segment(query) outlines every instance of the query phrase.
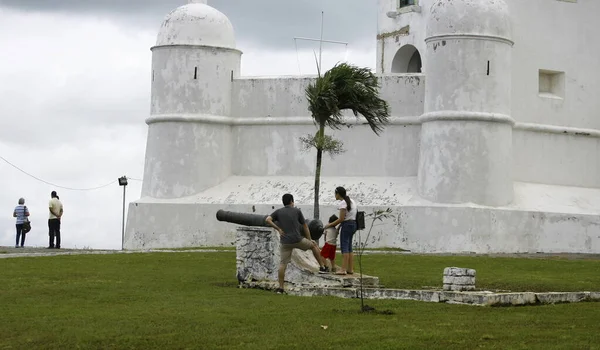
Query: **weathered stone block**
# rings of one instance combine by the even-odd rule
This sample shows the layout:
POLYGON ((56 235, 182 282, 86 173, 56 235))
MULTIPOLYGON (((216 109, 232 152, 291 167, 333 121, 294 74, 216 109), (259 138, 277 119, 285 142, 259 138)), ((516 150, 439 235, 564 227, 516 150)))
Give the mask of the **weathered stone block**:
MULTIPOLYGON (((385 289, 372 288, 363 289, 363 294, 364 298, 369 299, 381 299, 404 300, 426 301, 429 302, 439 302, 439 292, 434 291, 414 290, 385 289)), ((357 289, 358 296, 360 297, 361 290, 357 289)))
POLYGON ((277 279, 277 274, 279 258, 278 239, 271 228, 251 227, 240 227, 237 229, 236 242, 236 262, 237 278, 240 282, 252 280, 270 280, 277 279))
POLYGON ((315 286, 310 287, 296 287, 288 288, 285 292, 290 295, 309 297, 320 296, 329 296, 345 298, 358 298, 357 290, 354 288, 326 288, 315 286))
POLYGON ((589 294, 590 300, 595 301, 600 301, 600 292, 590 292, 589 294))
POLYGON ((485 294, 478 293, 474 293, 455 291, 446 291, 440 293, 440 302, 455 304, 485 305, 486 298, 485 294))
POLYGON ((514 293, 494 294, 490 294, 486 296, 485 305, 490 306, 506 306, 511 305, 515 306, 520 305, 527 305, 536 304, 537 302, 536 294, 531 292, 527 292, 523 293, 514 293))
POLYGON ((470 291, 475 290, 476 278, 476 271, 473 269, 453 267, 448 267, 444 269, 443 280, 443 290, 450 291, 470 291))
POLYGON ((448 291, 474 291, 475 289, 475 285, 468 285, 450 284, 444 284, 443 286, 443 290, 448 291))
POLYGON ((590 293, 588 292, 550 292, 548 293, 536 293, 537 300, 541 303, 544 304, 567 303, 578 302, 587 300, 591 300, 590 293))
POLYGON ((475 277, 467 276, 444 276, 443 279, 443 283, 446 284, 471 285, 475 286, 475 277))
POLYGON ((444 269, 444 276, 467 276, 476 277, 476 270, 467 268, 449 267, 448 267, 444 269))

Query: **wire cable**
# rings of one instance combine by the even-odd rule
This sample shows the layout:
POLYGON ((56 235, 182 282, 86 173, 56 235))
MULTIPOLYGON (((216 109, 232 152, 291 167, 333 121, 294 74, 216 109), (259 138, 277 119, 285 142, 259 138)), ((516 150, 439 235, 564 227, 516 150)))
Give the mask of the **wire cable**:
POLYGON ((300 76, 302 74, 301 72, 301 68, 299 55, 297 43, 297 39, 295 38, 294 37, 294 41, 297 58, 297 62, 300 76))
MULTIPOLYGON (((118 180, 114 180, 106 184, 100 186, 89 188, 76 188, 61 186, 44 180, 29 173, 12 163, 0 155, 0 159, 19 171, 28 176, 43 183, 62 189, 76 191, 89 191, 101 189, 109 186, 114 184, 118 180)), ((133 179, 131 180, 142 181, 137 179, 133 179)))

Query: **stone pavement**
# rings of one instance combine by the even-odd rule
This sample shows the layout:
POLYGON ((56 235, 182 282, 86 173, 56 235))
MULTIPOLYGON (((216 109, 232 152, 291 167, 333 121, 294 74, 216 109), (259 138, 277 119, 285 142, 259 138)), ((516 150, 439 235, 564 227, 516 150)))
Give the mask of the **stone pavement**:
MULTIPOLYGON (((28 257, 43 256, 73 255, 90 254, 112 254, 135 253, 171 253, 194 252, 219 253, 220 252, 236 252, 232 249, 230 250, 214 249, 209 248, 203 249, 165 249, 143 250, 126 250, 76 249, 71 249, 67 248, 58 250, 41 247, 14 248, 14 246, 0 246, 0 258, 28 257)), ((432 253, 428 254, 414 253, 406 251, 378 249, 376 250, 365 250, 364 255, 378 254, 401 255, 460 256, 473 256, 486 257, 509 258, 556 259, 579 260, 600 260, 600 254, 559 253, 528 253, 494 254, 476 254, 471 252, 455 253, 432 253)))
POLYGON ((98 254, 120 254, 143 253, 173 253, 196 252, 216 253, 219 252, 235 252, 232 250, 204 249, 176 250, 126 250, 105 250, 83 249, 47 249, 43 247, 31 247, 19 248, 0 246, 0 258, 38 257, 53 256, 75 255, 98 254))

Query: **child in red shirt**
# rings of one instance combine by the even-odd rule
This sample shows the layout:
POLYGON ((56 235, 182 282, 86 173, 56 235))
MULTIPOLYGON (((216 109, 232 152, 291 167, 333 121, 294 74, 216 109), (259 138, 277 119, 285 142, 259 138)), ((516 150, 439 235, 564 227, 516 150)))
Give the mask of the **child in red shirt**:
MULTIPOLYGON (((335 257, 337 245, 337 240, 339 233, 339 225, 338 228, 332 227, 325 229, 324 234, 325 239, 325 243, 321 251, 321 255, 325 261, 325 266, 329 268, 329 271, 334 272, 336 267, 335 262, 335 257)), ((335 215, 332 215, 329 219, 329 223, 335 222, 339 218, 335 215)))

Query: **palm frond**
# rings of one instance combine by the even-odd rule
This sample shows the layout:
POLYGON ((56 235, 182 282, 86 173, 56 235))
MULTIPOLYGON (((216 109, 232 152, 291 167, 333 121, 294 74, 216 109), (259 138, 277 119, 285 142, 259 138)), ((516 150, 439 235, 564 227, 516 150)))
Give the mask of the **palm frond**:
POLYGON ((389 107, 386 101, 379 97, 379 83, 377 77, 367 68, 362 68, 341 62, 321 76, 320 70, 318 79, 309 85, 306 90, 307 97, 311 114, 319 126, 328 126, 334 129, 339 129, 345 125, 342 114, 342 110, 351 110, 356 117, 364 117, 373 131, 378 135, 389 122, 389 107))

